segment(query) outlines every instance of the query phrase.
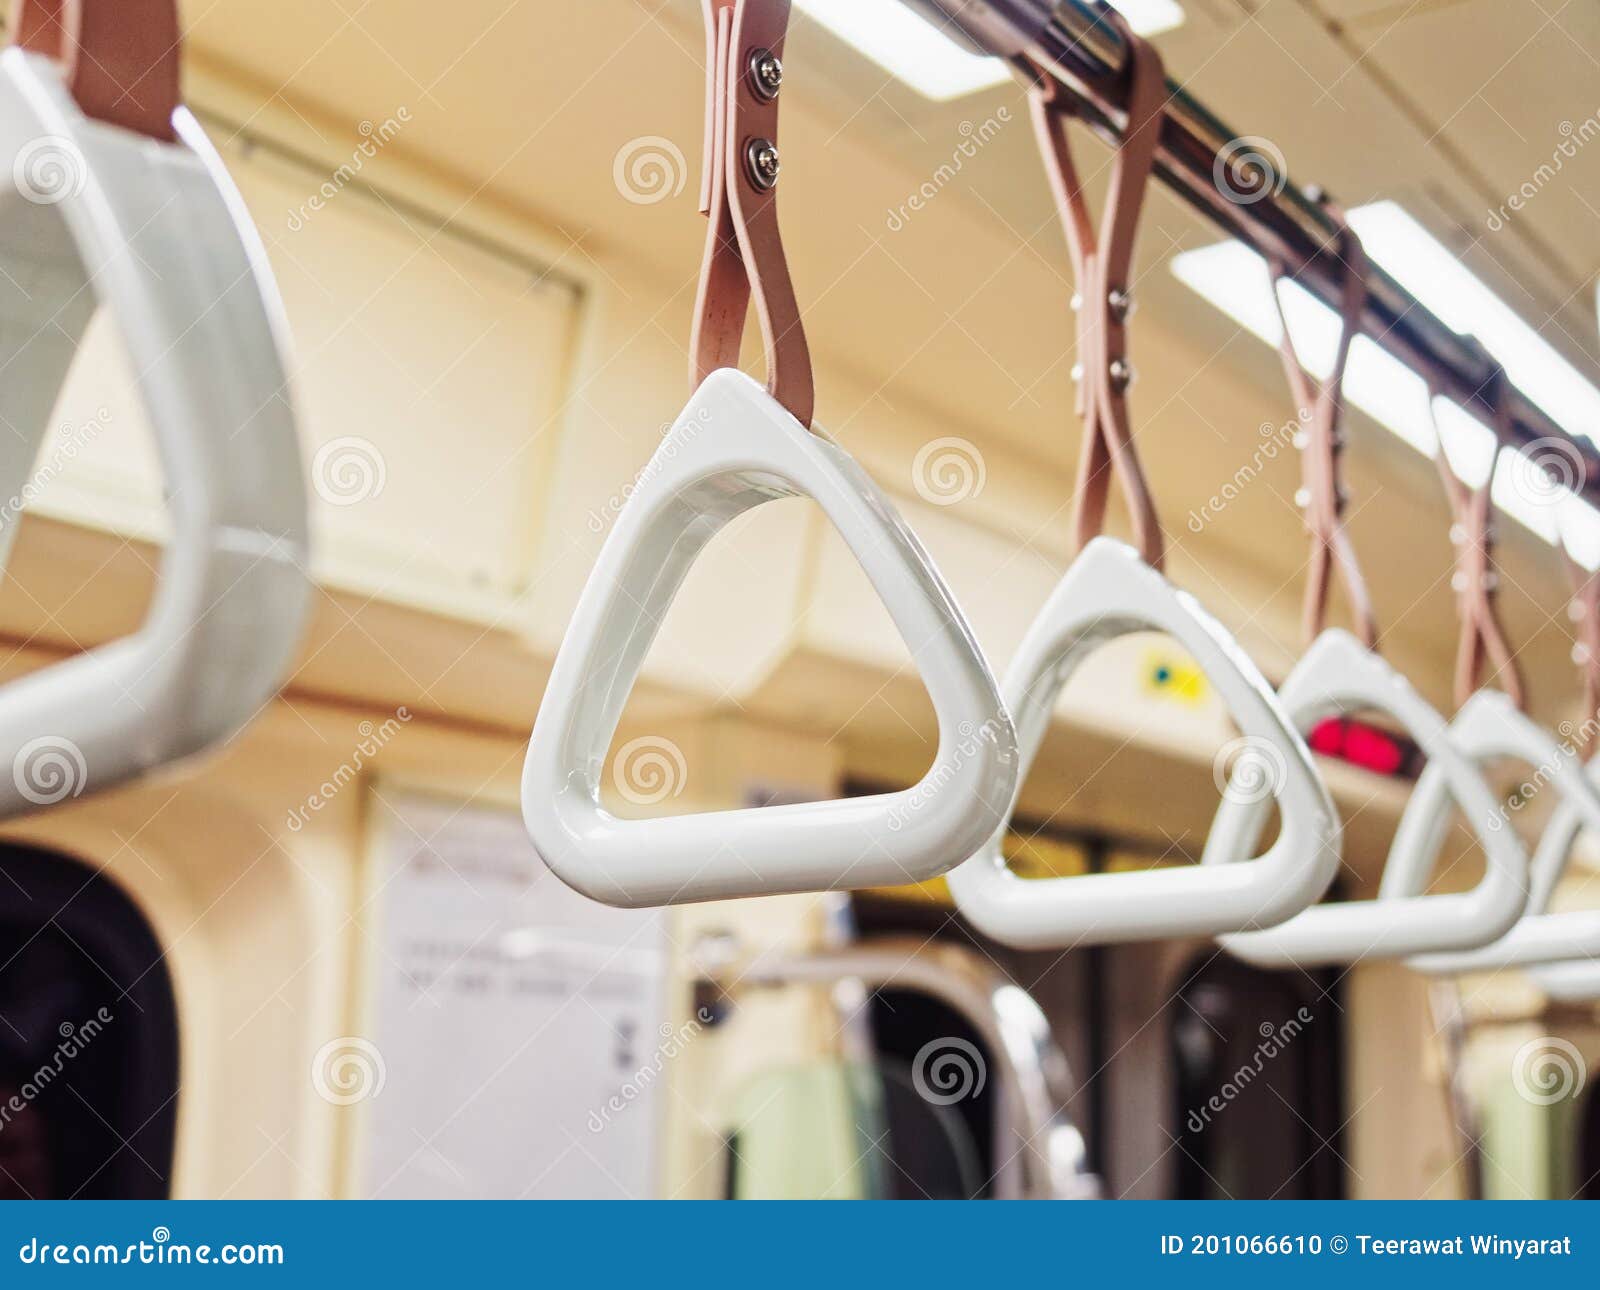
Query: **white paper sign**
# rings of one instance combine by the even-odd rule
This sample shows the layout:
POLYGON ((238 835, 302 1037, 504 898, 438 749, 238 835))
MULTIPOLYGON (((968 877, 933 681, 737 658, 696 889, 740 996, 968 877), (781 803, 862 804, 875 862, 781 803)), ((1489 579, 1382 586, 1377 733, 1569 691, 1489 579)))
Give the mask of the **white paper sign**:
POLYGON ((660 1065, 657 1059, 667 1029, 664 1010, 665 938, 662 912, 612 910, 568 889, 538 861, 516 812, 379 792, 379 889, 369 907, 381 917, 375 949, 375 1026, 369 1036, 384 1061, 384 1086, 367 1108, 363 1190, 368 1196, 396 1198, 642 1198, 655 1194, 660 1065))

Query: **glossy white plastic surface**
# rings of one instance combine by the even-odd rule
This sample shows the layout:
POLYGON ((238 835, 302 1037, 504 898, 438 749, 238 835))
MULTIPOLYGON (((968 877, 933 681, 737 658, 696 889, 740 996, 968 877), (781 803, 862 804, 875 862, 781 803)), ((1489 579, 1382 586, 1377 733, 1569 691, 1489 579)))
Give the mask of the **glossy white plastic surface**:
POLYGON ((1600 961, 1578 960, 1567 962, 1553 963, 1529 968, 1529 977, 1552 999, 1571 1002, 1589 1002, 1600 998, 1600 961))
MULTIPOLYGON (((1368 957, 1402 957, 1430 950, 1475 949, 1507 933, 1526 903, 1526 857, 1512 830, 1503 828, 1497 800, 1476 765, 1455 746, 1444 719, 1378 655, 1344 631, 1333 629, 1320 634, 1280 688, 1279 697, 1300 730, 1307 732, 1328 716, 1370 710, 1385 713, 1400 723, 1421 748, 1447 796, 1458 803, 1484 845, 1488 864, 1483 881, 1469 893, 1432 895, 1396 891, 1387 870, 1429 873, 1441 841, 1419 827, 1420 821, 1407 811, 1392 843, 1381 898, 1315 905, 1280 925, 1221 938, 1226 949, 1257 965, 1275 967, 1347 964, 1368 957)), ((1225 796, 1206 844, 1204 863, 1225 865, 1254 852, 1266 822, 1265 804, 1225 796)))
POLYGON ((1008 672, 1003 692, 1016 722, 1025 776, 1039 749, 1061 690, 1088 653, 1115 637, 1146 630, 1164 631, 1190 652, 1254 747, 1256 760, 1269 763, 1284 822, 1282 836, 1265 856, 1238 865, 1024 880, 1008 868, 1001 851, 1009 814, 975 856, 947 878, 960 911, 986 934, 1017 947, 1040 948, 1210 934, 1289 917, 1323 892, 1337 864, 1339 828, 1335 811, 1305 749, 1264 678, 1215 619, 1122 543, 1102 536, 1086 545, 1034 622, 1008 672))
POLYGON ((529 746, 522 790, 525 823, 539 855, 569 886, 608 904, 635 907, 778 893, 907 883, 937 876, 968 856, 997 825, 1013 792, 1017 770, 1015 734, 977 643, 926 552, 862 469, 833 442, 804 428, 754 380, 726 368, 708 376, 663 441, 607 539, 560 648, 529 746), (939 721, 940 742, 932 768, 918 785, 897 793, 826 802, 635 820, 616 819, 598 802, 603 765, 624 705, 667 608, 700 549, 735 516, 776 498, 814 498, 856 556, 916 661, 939 721))
MULTIPOLYGON (((1561 798, 1542 834, 1532 863, 1527 911, 1507 935, 1477 950, 1451 954, 1425 955, 1406 960, 1409 967, 1431 974, 1452 974, 1600 955, 1600 911, 1545 912, 1568 863, 1577 835, 1584 829, 1600 831, 1600 796, 1593 779, 1600 767, 1585 768, 1579 758, 1514 707, 1504 694, 1481 690, 1466 703, 1451 725, 1452 739, 1463 752, 1483 763, 1506 757, 1535 768, 1535 773, 1561 798)), ((1407 813, 1417 812, 1419 831, 1437 850, 1451 809, 1447 789, 1425 770, 1414 790, 1407 813)), ((1384 887, 1397 895, 1408 895, 1426 885, 1435 858, 1418 851, 1404 867, 1391 866, 1384 876, 1384 887)), ((1502 815, 1504 830, 1511 831, 1513 825, 1502 815)))
POLYGON ((286 329, 265 252, 226 171, 194 118, 182 108, 173 116, 180 143, 163 143, 84 117, 52 61, 10 47, 0 54, 0 156, 12 159, 11 180, 0 187, 0 410, 3 496, 21 497, 63 381, 97 300, 113 317, 131 360, 165 475, 173 531, 147 618, 137 633, 22 678, 0 689, 0 818, 112 785, 231 737, 276 690, 297 646, 308 603, 306 506, 296 432, 281 351, 286 329))

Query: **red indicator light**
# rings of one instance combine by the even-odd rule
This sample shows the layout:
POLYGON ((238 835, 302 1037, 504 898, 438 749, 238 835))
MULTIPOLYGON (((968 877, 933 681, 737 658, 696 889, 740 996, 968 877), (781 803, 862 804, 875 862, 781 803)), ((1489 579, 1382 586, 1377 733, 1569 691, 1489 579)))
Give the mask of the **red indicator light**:
POLYGON ((1408 746, 1390 733, 1360 721, 1347 718, 1331 718, 1318 723, 1311 732, 1308 743, 1313 752, 1342 760, 1374 773, 1392 777, 1401 774, 1408 760, 1408 746))

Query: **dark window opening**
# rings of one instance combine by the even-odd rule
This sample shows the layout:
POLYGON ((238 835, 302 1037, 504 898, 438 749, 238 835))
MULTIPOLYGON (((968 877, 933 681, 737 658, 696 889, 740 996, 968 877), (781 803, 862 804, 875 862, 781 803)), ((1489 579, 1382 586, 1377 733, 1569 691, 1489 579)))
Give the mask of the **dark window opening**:
POLYGON ((993 1070, 994 1059, 981 1035, 944 1003, 917 992, 881 990, 873 994, 870 1013, 887 1133, 875 1149, 883 1156, 879 1169, 887 1199, 989 1199, 992 1195, 997 1080, 973 1081, 972 1073, 993 1070), (945 1101, 943 1077, 935 1067, 942 1058, 953 1062, 954 1070, 944 1072, 958 1083, 963 1095, 945 1101))
POLYGON ((43 852, 7 847, 0 852, 0 1070, 0 1199, 157 1199, 169 1196, 178 1096, 178 1036, 176 1003, 159 942, 140 912, 115 884, 75 860, 43 852))
POLYGON ((1177 1199, 1343 1199, 1345 1188, 1342 1137, 1341 1014, 1335 974, 1272 973, 1210 951, 1189 975, 1171 1005, 1169 1035, 1174 1066, 1177 1199))
POLYGON ((1578 1157, 1580 1165, 1578 1186, 1573 1195, 1573 1199, 1600 1200, 1600 1096, 1591 1091, 1587 1097, 1582 1115, 1578 1157))

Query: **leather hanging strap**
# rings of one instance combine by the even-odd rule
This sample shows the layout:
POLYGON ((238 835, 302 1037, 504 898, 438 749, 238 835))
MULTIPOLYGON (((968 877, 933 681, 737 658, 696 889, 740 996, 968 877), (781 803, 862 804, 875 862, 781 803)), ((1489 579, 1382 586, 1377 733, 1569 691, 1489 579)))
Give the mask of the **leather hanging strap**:
POLYGON ((1292 339, 1280 289, 1288 270, 1280 260, 1271 262, 1273 296, 1281 323, 1280 353, 1303 429, 1296 437, 1302 448, 1303 485, 1298 498, 1311 539, 1310 564, 1304 604, 1304 630, 1308 644, 1324 629, 1334 570, 1338 572, 1348 598, 1356 634, 1369 649, 1376 647, 1377 629, 1371 599, 1342 521, 1348 497, 1342 482, 1340 463, 1345 445, 1343 383, 1353 340, 1361 331, 1361 319, 1368 292, 1369 264, 1361 243, 1338 206, 1330 202, 1323 204, 1339 229, 1335 250, 1344 268, 1340 305, 1341 330, 1334 365, 1327 379, 1319 383, 1302 366, 1292 339))
MULTIPOLYGON (((1453 515, 1451 536, 1456 552, 1456 569, 1451 583, 1457 595, 1460 626, 1455 683, 1458 707, 1477 689, 1485 664, 1490 664, 1502 687, 1519 709, 1524 705, 1524 689, 1519 668, 1495 609, 1498 581, 1493 558, 1495 537, 1491 494, 1495 469, 1502 446, 1509 441, 1510 417, 1508 394, 1510 383, 1501 371, 1494 380, 1496 446, 1488 477, 1476 490, 1465 483, 1450 464, 1435 414, 1434 424, 1438 447, 1436 459, 1453 515)), ((1432 416, 1437 391, 1430 391, 1429 405, 1432 416)))
POLYGON ((1600 744, 1596 739, 1596 719, 1600 714, 1600 571, 1590 571, 1573 558, 1564 542, 1559 542, 1558 547, 1573 590, 1569 611, 1577 636, 1573 651, 1574 662, 1578 665, 1584 688, 1583 738, 1580 742, 1585 757, 1593 753, 1600 744))
POLYGON ((1117 29, 1128 52, 1128 120, 1113 161, 1109 196, 1097 237, 1070 146, 1067 125, 1082 109, 1048 73, 1043 73, 1031 96, 1033 121, 1067 239, 1077 283, 1078 411, 1085 427, 1076 483, 1076 541, 1079 548, 1104 529, 1111 471, 1117 472, 1131 514, 1136 544, 1148 565, 1161 569, 1165 540, 1131 434, 1126 392, 1134 374, 1127 358, 1127 322, 1133 304, 1129 279, 1141 210, 1153 169, 1166 109, 1167 91, 1162 61, 1155 48, 1134 33, 1120 14, 1107 8, 1101 19, 1117 29))
POLYGON ((791 7, 790 0, 702 0, 707 32, 707 108, 701 210, 711 220, 699 285, 691 350, 691 384, 697 387, 713 370, 738 366, 744 324, 753 297, 765 344, 768 392, 808 429, 814 418, 814 385, 810 355, 780 235, 775 197, 778 168, 777 133, 781 60, 791 7))
POLYGON ((62 62, 68 88, 86 115, 166 142, 175 140, 171 117, 180 103, 180 29, 176 0, 16 0, 12 13, 11 29, 17 46, 62 62))

